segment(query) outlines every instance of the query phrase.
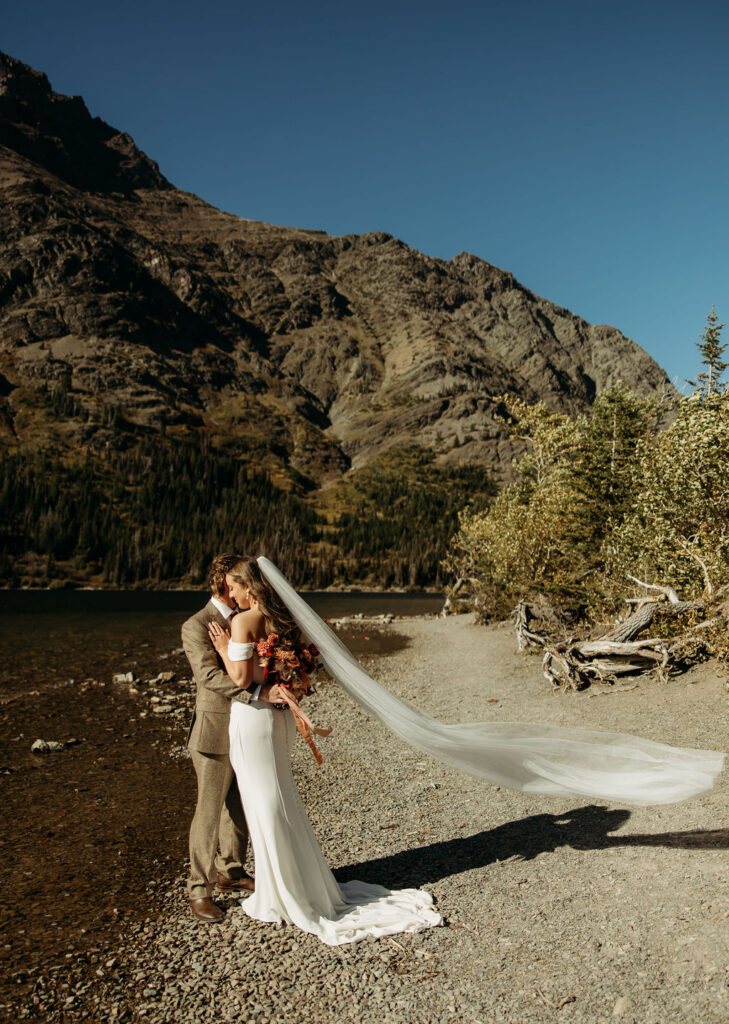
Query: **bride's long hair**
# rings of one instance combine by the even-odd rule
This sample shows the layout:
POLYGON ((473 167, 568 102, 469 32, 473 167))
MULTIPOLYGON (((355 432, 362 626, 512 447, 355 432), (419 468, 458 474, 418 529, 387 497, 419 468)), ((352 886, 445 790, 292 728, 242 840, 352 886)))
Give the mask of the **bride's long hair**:
POLYGON ((255 558, 243 558, 228 570, 228 574, 239 584, 248 588, 257 603, 258 609, 263 616, 266 634, 276 634, 282 639, 286 639, 297 645, 303 643, 301 632, 293 617, 284 603, 262 574, 255 558))

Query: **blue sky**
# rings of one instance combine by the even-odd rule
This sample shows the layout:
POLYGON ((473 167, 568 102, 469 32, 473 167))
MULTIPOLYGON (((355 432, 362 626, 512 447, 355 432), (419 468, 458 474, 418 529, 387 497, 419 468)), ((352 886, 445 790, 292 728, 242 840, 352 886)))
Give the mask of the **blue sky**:
POLYGON ((592 322, 612 324, 642 345, 679 384, 698 370, 695 344, 713 302, 721 319, 729 320, 729 133, 729 5, 723 0, 612 0, 485 0, 442 2, 395 0, 355 6, 332 2, 200 3, 130 0, 126 3, 25 1, 0 12, 0 48, 48 74, 56 91, 84 96, 91 113, 130 133, 174 184, 240 216, 341 234, 384 229, 429 254, 447 259, 465 249, 515 274, 524 285, 592 322))

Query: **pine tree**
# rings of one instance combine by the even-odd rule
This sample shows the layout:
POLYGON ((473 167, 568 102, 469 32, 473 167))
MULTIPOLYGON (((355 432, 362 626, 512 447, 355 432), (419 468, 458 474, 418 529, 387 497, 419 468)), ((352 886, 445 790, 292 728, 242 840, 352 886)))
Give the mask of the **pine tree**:
POLYGON ((702 358, 702 363, 709 369, 698 374, 695 381, 686 381, 692 387, 707 396, 722 389, 720 378, 725 369, 729 366, 729 362, 722 359, 727 343, 720 343, 720 335, 725 324, 719 322, 713 304, 711 311, 708 315, 705 333, 700 335, 701 341, 696 343, 702 358))

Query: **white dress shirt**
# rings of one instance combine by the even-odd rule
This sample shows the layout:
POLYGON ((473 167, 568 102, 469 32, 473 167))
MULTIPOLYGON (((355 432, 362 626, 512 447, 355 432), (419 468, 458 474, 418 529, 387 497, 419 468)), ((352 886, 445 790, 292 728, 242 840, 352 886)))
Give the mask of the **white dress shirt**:
POLYGON ((234 609, 223 603, 220 599, 215 596, 211 596, 211 600, 215 607, 224 618, 227 621, 233 613, 234 609))

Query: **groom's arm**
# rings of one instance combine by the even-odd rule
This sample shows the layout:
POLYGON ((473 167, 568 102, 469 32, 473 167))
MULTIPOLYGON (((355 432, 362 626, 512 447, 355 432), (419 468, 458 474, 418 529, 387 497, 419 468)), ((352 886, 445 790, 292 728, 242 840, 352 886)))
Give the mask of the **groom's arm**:
POLYGON ((206 626, 193 618, 185 622, 182 628, 182 644, 192 669, 195 682, 198 687, 204 687, 226 698, 248 704, 252 697, 252 692, 241 688, 221 669, 217 654, 210 640, 206 626))

